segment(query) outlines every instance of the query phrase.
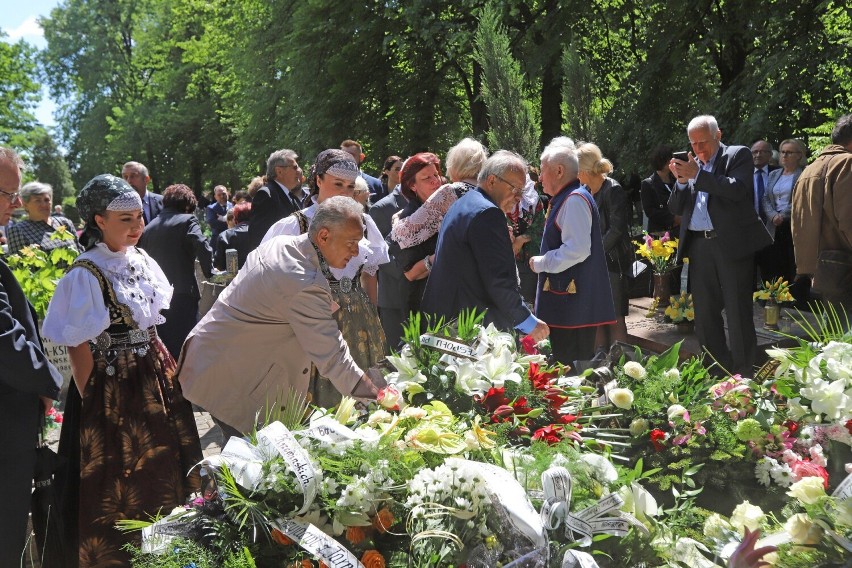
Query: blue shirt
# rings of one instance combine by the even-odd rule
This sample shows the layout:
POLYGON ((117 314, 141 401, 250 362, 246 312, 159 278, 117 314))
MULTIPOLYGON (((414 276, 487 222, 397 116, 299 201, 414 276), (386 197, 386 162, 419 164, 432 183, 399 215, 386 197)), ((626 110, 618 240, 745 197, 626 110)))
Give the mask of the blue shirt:
MULTIPOLYGON (((708 194, 702 191, 698 191, 696 197, 691 218, 688 227, 689 230, 699 231, 712 230, 714 229, 708 210, 708 194)), ((702 170, 708 172, 712 172, 715 161, 721 146, 708 162, 701 165, 702 170)), ((689 185, 677 182, 677 190, 683 190, 688 189, 689 185)), ((688 181, 694 184, 695 178, 688 181)))

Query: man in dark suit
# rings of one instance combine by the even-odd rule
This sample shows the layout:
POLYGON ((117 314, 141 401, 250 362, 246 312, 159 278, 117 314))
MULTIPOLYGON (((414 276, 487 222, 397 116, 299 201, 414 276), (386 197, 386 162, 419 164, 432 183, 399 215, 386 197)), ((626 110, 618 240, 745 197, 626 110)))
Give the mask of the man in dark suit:
POLYGON ((726 370, 752 376, 756 353, 756 335, 753 322, 752 296, 754 275, 754 253, 771 243, 771 238, 753 206, 753 163, 749 149, 742 146, 726 146, 720 143, 722 134, 713 116, 699 116, 690 121, 687 132, 693 150, 687 162, 672 158, 669 167, 677 179, 676 188, 671 195, 668 205, 673 214, 682 216, 678 257, 689 257, 691 287, 695 308, 696 334, 701 344, 726 370), (724 309, 731 344, 728 348, 722 314, 724 309))
POLYGON ((203 274, 208 277, 212 275, 212 248, 203 233, 194 214, 197 204, 193 191, 185 184, 174 184, 164 191, 164 208, 161 214, 145 228, 139 244, 160 266, 174 289, 169 309, 161 312, 167 322, 157 326, 158 334, 175 359, 179 356, 183 342, 198 320, 198 308, 200 292, 195 273, 195 260, 198 259, 203 274))
MULTIPOLYGON (((19 566, 26 541, 27 524, 41 415, 52 406, 52 400, 58 399, 63 379, 58 370, 49 363, 44 353, 36 322, 36 315, 11 271, 4 261, 0 259, 0 360, 2 364, 0 371, 0 462, 3 466, 3 478, 0 488, 0 566, 19 566)), ((19 194, 22 161, 12 150, 0 146, 0 225, 6 226, 15 208, 22 206, 19 194)))
POLYGON ((124 164, 121 177, 130 185, 134 188, 142 199, 143 205, 143 217, 146 225, 159 215, 163 208, 162 195, 147 191, 147 187, 150 180, 149 173, 147 167, 138 162, 132 161, 124 164))
MULTIPOLYGON (((387 342, 388 347, 393 350, 397 349, 402 336, 402 327, 407 317, 406 308, 410 284, 403 274, 403 268, 396 262, 394 257, 390 262, 380 265, 378 273, 378 300, 377 304, 380 318, 387 342)), ((407 205, 408 201, 397 186, 390 194, 381 199, 370 208, 369 214, 375 222, 383 237, 387 238, 391 231, 393 215, 401 210, 407 205)), ((389 244, 391 252, 394 248, 389 244)))
POLYGON ((215 244, 220 234, 228 228, 226 218, 228 211, 234 206, 229 200, 229 196, 227 188, 221 184, 214 187, 214 202, 208 205, 205 209, 205 219, 211 229, 211 237, 210 242, 215 244))
POLYGON ((520 291, 520 282, 512 248, 506 216, 519 203, 526 180, 527 162, 518 155, 507 151, 498 151, 485 161, 478 177, 478 187, 466 193, 452 205, 442 222, 434 262, 422 302, 422 312, 455 319, 463 309, 475 308, 480 312, 487 310, 484 320, 485 324, 493 323, 498 329, 509 331, 515 328, 539 341, 550 335, 548 325, 534 316, 526 305, 520 291))
POLYGON ((267 182, 256 193, 252 201, 252 212, 248 230, 250 243, 252 250, 260 244, 269 228, 277 221, 309 205, 309 199, 302 189, 302 170, 298 163, 298 155, 291 149, 282 149, 272 153, 267 160, 266 174, 267 182))
POLYGON ((359 174, 367 183, 370 193, 370 202, 374 203, 386 196, 385 190, 380 180, 360 170, 360 166, 363 162, 365 158, 361 144, 354 140, 347 139, 342 142, 340 148, 348 153, 352 155, 359 167, 359 174))
POLYGON ((763 198, 768 181, 768 173, 779 167, 769 164, 773 154, 773 149, 771 144, 764 140, 757 140, 751 147, 751 151, 754 168, 754 205, 756 210, 762 221, 766 222, 762 209, 761 203, 763 198))

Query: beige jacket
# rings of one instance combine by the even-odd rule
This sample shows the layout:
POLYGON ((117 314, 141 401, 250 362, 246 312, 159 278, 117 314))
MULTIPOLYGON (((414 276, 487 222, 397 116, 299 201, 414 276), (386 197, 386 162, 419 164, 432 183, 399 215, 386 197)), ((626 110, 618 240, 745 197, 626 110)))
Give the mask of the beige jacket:
MULTIPOLYGON (((819 253, 824 250, 839 250, 852 251, 852 154, 840 145, 829 145, 822 152, 819 157, 804 170, 797 181, 793 193, 791 223, 797 273, 811 275, 815 274, 819 253)), ((819 289, 819 282, 814 282, 815 289, 819 289)))
POLYGON ((221 294, 211 309, 192 331, 184 344, 179 364, 178 376, 186 398, 204 408, 218 419, 244 432, 254 428, 256 414, 275 401, 283 402, 290 387, 301 393, 307 393, 312 361, 323 376, 329 377, 340 392, 349 395, 364 373, 353 360, 333 316, 334 303, 326 280, 318 266, 318 257, 306 234, 294 237, 284 236, 267 241, 251 253, 235 279, 221 294))

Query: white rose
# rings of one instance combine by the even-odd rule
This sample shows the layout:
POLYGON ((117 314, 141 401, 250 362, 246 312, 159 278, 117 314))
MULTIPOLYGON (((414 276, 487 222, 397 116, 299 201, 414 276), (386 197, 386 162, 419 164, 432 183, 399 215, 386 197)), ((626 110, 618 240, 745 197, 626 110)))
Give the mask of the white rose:
POLYGON ((640 436, 646 432, 649 428, 649 424, 647 420, 642 418, 638 418, 633 420, 629 426, 629 429, 631 436, 636 437, 640 436))
POLYGON ((623 369, 625 374, 632 378, 636 380, 643 380, 648 375, 645 369, 639 362, 630 361, 625 364, 623 369))
POLYGON ((753 505, 748 501, 744 501, 735 508, 730 518, 730 523, 739 533, 744 535, 745 531, 744 529, 747 528, 751 531, 757 530, 761 525, 765 517, 764 513, 760 507, 753 505))
POLYGON ((826 495, 824 488, 824 483, 822 477, 810 476, 812 477, 805 477, 793 484, 789 489, 787 493, 788 495, 797 499, 803 504, 809 505, 813 504, 826 495))
POLYGON ((631 408, 634 400, 634 394, 630 389, 622 388, 613 388, 608 391, 608 397, 610 400, 616 407, 627 410, 631 408))
POLYGON ((664 377, 668 380, 676 380, 680 378, 680 374, 678 369, 676 368, 672 368, 664 372, 664 377))
POLYGON ((807 515, 808 514, 800 513, 789 518, 784 526, 785 531, 789 534, 794 543, 802 545, 815 545, 819 543, 822 537, 823 531, 821 527, 813 523, 807 515))
POLYGON ((717 513, 712 513, 705 521, 703 528, 705 535, 712 539, 718 540, 722 540, 727 537, 726 533, 732 530, 732 526, 722 516, 717 513))
POLYGON ((669 420, 673 420, 675 417, 684 415, 688 411, 685 407, 679 404, 672 404, 668 409, 667 413, 669 420))
POLYGON ((389 410, 400 410, 400 404, 402 401, 402 395, 397 387, 389 384, 378 392, 377 401, 382 408, 389 410))

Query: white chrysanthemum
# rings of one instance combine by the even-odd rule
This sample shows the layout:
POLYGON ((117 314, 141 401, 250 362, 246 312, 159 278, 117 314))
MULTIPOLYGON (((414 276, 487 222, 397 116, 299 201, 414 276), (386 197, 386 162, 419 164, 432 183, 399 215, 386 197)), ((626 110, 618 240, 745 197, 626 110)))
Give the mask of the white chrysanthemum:
POLYGON ((647 372, 643 366, 639 362, 630 361, 625 364, 623 369, 625 374, 632 378, 636 380, 642 380, 647 377, 647 372))
POLYGON ((767 487, 771 484, 771 471, 778 463, 777 461, 771 458, 764 458, 755 465, 755 475, 759 483, 767 487))
POLYGON ((671 368, 663 373, 664 378, 668 380, 676 380, 680 378, 680 371, 676 368, 671 368))
POLYGON ((367 424, 371 426, 375 426, 377 424, 385 422, 391 422, 393 419, 393 414, 383 409, 378 409, 371 414, 368 419, 367 424))
POLYGON ((789 487, 793 482, 793 475, 790 466, 786 464, 777 463, 770 469, 770 475, 775 483, 782 487, 789 487))
POLYGON ((410 418, 416 420, 421 420, 426 417, 427 413, 422 407, 408 406, 401 411, 400 416, 401 419, 405 419, 410 418))

